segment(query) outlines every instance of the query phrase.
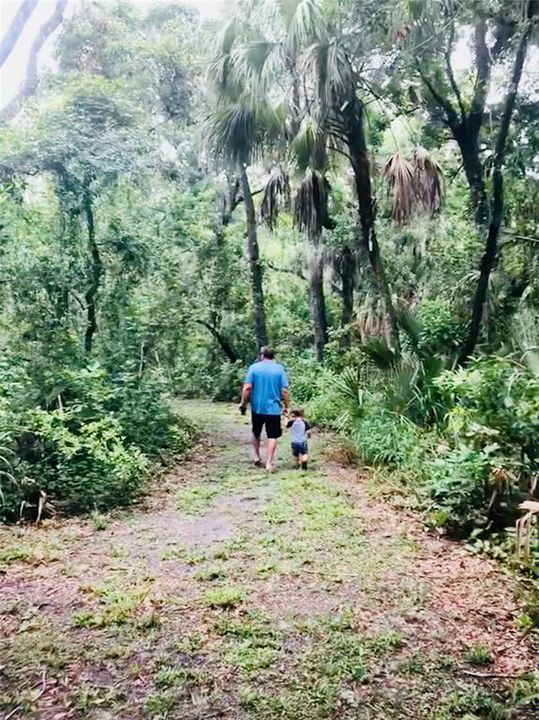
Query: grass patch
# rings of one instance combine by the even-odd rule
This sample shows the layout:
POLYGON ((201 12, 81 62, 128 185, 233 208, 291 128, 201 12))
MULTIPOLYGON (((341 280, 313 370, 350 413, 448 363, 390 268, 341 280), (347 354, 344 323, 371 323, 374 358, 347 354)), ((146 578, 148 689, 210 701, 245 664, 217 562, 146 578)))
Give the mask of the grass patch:
POLYGON ((176 507, 181 511, 189 515, 200 515, 205 511, 219 492, 219 486, 202 485, 199 485, 183 489, 176 494, 176 507))
POLYGON ((209 567, 203 568, 196 572, 194 576, 196 580, 203 582, 213 582, 217 580, 222 579, 226 577, 226 573, 225 568, 221 565, 210 565, 209 567))
MULTIPOLYGON (((137 585, 129 587, 119 587, 111 582, 90 589, 91 593, 98 598, 100 607, 96 612, 84 611, 74 614, 72 618, 72 624, 78 628, 105 627, 111 625, 121 625, 135 620, 139 610, 149 591, 149 587, 145 585, 137 585)), ((138 620, 142 623, 141 628, 154 626, 159 623, 153 612, 146 616, 139 616, 138 620)))
POLYGON ((146 696, 143 707, 144 715, 152 720, 164 720, 175 707, 180 699, 177 692, 169 689, 164 691, 153 691, 146 696))
POLYGON ((92 526, 95 531, 104 531, 108 526, 108 517, 96 510, 94 510, 89 517, 90 522, 92 526))
POLYGON ((0 547, 0 569, 6 569, 10 566, 16 563, 23 563, 35 566, 55 561, 61 556, 61 541, 56 539, 52 540, 37 541, 36 543, 26 542, 22 540, 17 542, 0 547))
POLYGON ((454 718, 462 718, 468 720, 505 720, 509 717, 507 708, 490 695, 487 691, 481 688, 473 688, 471 689, 452 693, 443 700, 433 716, 433 720, 454 720, 454 718))
POLYGON ((404 643, 403 639, 400 633, 396 631, 389 631, 367 639, 367 645, 369 649, 378 654, 387 653, 388 651, 398 649, 402 647, 404 643))
POLYGON ((203 594, 203 601, 205 605, 216 610, 217 608, 226 609, 233 608, 241 604, 244 598, 244 591, 240 588, 229 586, 223 586, 206 590, 203 594))
POLYGON ((467 662, 475 666, 485 666, 491 664, 493 661, 492 653, 489 647, 483 644, 478 644, 469 648, 466 655, 467 662))

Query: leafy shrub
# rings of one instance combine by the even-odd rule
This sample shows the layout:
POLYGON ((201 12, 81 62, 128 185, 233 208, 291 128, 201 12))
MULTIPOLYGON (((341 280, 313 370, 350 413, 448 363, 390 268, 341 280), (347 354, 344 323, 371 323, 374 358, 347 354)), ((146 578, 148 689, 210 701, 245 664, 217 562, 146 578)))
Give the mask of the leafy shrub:
MULTIPOLYGON (((537 439, 539 428, 539 377, 510 358, 490 357, 475 361, 465 370, 441 371, 440 364, 425 372, 425 358, 421 357, 407 383, 404 377, 406 368, 401 360, 396 360, 386 345, 373 346, 368 351, 377 360, 331 376, 323 389, 321 383, 311 382, 317 393, 307 404, 310 417, 340 432, 351 441, 364 462, 384 465, 407 483, 413 480, 415 493, 420 496, 432 524, 445 526, 450 533, 467 534, 477 527, 493 530, 504 527, 514 519, 517 505, 527 487, 527 480, 536 465, 537 439), (434 415, 440 419, 433 428, 424 428, 419 421, 434 415)), ((410 332, 407 337, 420 337, 410 332)))
POLYGON ((363 418, 356 423, 351 432, 351 437, 361 456, 367 463, 384 464, 391 468, 398 468, 407 465, 419 444, 421 433, 420 429, 404 417, 380 407, 370 406, 366 411, 363 418))
POLYGON ((437 382, 440 389, 454 409, 448 419, 448 431, 455 437, 465 438, 468 442, 482 445, 496 441, 506 455, 525 453, 531 461, 535 458, 539 428, 539 377, 509 358, 489 357, 477 360, 466 369, 444 373, 437 382))
POLYGON ((101 509, 131 502, 139 490, 148 468, 148 461, 139 449, 132 445, 125 445, 120 421, 110 415, 81 424, 77 410, 53 411, 34 409, 27 412, 23 418, 25 434, 31 444, 24 449, 22 461, 27 475, 33 478, 35 489, 43 491, 59 505, 69 511, 76 512, 88 511, 94 508, 101 509))
POLYGON ((419 335, 419 345, 422 352, 435 355, 453 356, 459 344, 463 330, 462 324, 456 319, 453 305, 449 300, 441 298, 422 300, 417 309, 417 317, 421 327, 419 335))
POLYGON ((328 373, 315 361, 313 357, 292 357, 281 361, 285 364, 287 372, 291 381, 291 389, 294 402, 304 404, 325 390, 325 384, 329 380, 328 373))
POLYGON ((490 470, 489 459, 487 455, 464 445, 429 459, 424 469, 428 484, 431 514, 435 525, 444 525, 450 533, 470 532, 476 525, 485 525, 489 493, 488 481, 490 470))
POLYGON ((53 507, 69 512, 81 512, 106 508, 131 502, 140 490, 153 457, 165 450, 176 453, 183 453, 192 441, 193 430, 189 424, 174 413, 164 383, 158 375, 127 373, 113 378, 98 364, 78 369, 68 368, 48 369, 42 406, 35 405, 32 378, 21 372, 15 380, 12 374, 0 376, 0 435, 6 439, 5 459, 9 457, 10 469, 0 467, 0 520, 15 520, 24 501, 35 507, 46 497, 53 507))
POLYGON ((148 374, 141 376, 132 374, 125 374, 115 378, 116 388, 114 399, 108 402, 106 407, 113 412, 120 422, 125 441, 137 447, 146 454, 152 457, 167 451, 179 454, 183 454, 192 442, 193 429, 184 418, 180 418, 173 410, 172 400, 165 381, 158 373, 148 374))
POLYGON ((211 395, 212 401, 228 401, 239 400, 241 387, 245 374, 245 365, 240 361, 233 363, 227 361, 221 364, 219 370, 214 379, 214 383, 211 395))

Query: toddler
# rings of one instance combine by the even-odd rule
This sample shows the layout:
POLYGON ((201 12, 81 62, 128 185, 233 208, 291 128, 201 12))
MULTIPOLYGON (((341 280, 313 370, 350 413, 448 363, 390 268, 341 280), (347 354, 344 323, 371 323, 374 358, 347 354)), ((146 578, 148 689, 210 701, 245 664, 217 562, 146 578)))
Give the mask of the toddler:
POLYGON ((291 444, 292 453, 295 460, 295 468, 301 467, 303 470, 307 470, 308 456, 308 447, 307 440, 310 435, 310 425, 304 418, 304 411, 300 408, 291 410, 290 419, 287 423, 286 427, 290 430, 291 444))

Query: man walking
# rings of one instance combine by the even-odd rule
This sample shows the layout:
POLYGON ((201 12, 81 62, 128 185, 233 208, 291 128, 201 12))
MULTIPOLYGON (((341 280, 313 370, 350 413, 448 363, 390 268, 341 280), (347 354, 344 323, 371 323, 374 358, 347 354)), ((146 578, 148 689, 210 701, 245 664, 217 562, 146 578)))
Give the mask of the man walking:
POLYGON ((281 412, 288 407, 288 380, 283 366, 274 361, 274 352, 270 347, 266 346, 261 349, 259 361, 250 366, 242 389, 240 411, 245 414, 247 404, 250 400, 252 415, 252 437, 253 460, 256 467, 260 467, 262 463, 260 455, 260 437, 264 426, 268 437, 265 470, 273 471, 277 443, 277 439, 282 435, 281 424, 281 412))

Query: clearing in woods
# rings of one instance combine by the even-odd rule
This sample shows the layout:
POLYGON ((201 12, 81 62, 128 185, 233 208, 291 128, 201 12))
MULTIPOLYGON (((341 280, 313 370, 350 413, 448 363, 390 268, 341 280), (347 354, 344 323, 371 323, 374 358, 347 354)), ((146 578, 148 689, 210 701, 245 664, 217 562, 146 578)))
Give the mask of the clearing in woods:
POLYGON ((137 718, 200 720, 212 718, 310 720, 326 718, 444 720, 455 718, 533 718, 534 710, 522 699, 534 692, 529 679, 535 664, 533 652, 516 627, 519 614, 512 581, 492 562, 424 530, 419 519, 374 496, 366 473, 343 464, 329 436, 313 440, 313 465, 307 474, 291 470, 286 438, 280 449, 280 471, 271 476, 247 464, 248 421, 230 407, 190 402, 186 410, 211 430, 186 463, 157 479, 142 506, 108 516, 46 522, 40 527, 3 528, 0 532, 0 718, 132 720, 137 718))

